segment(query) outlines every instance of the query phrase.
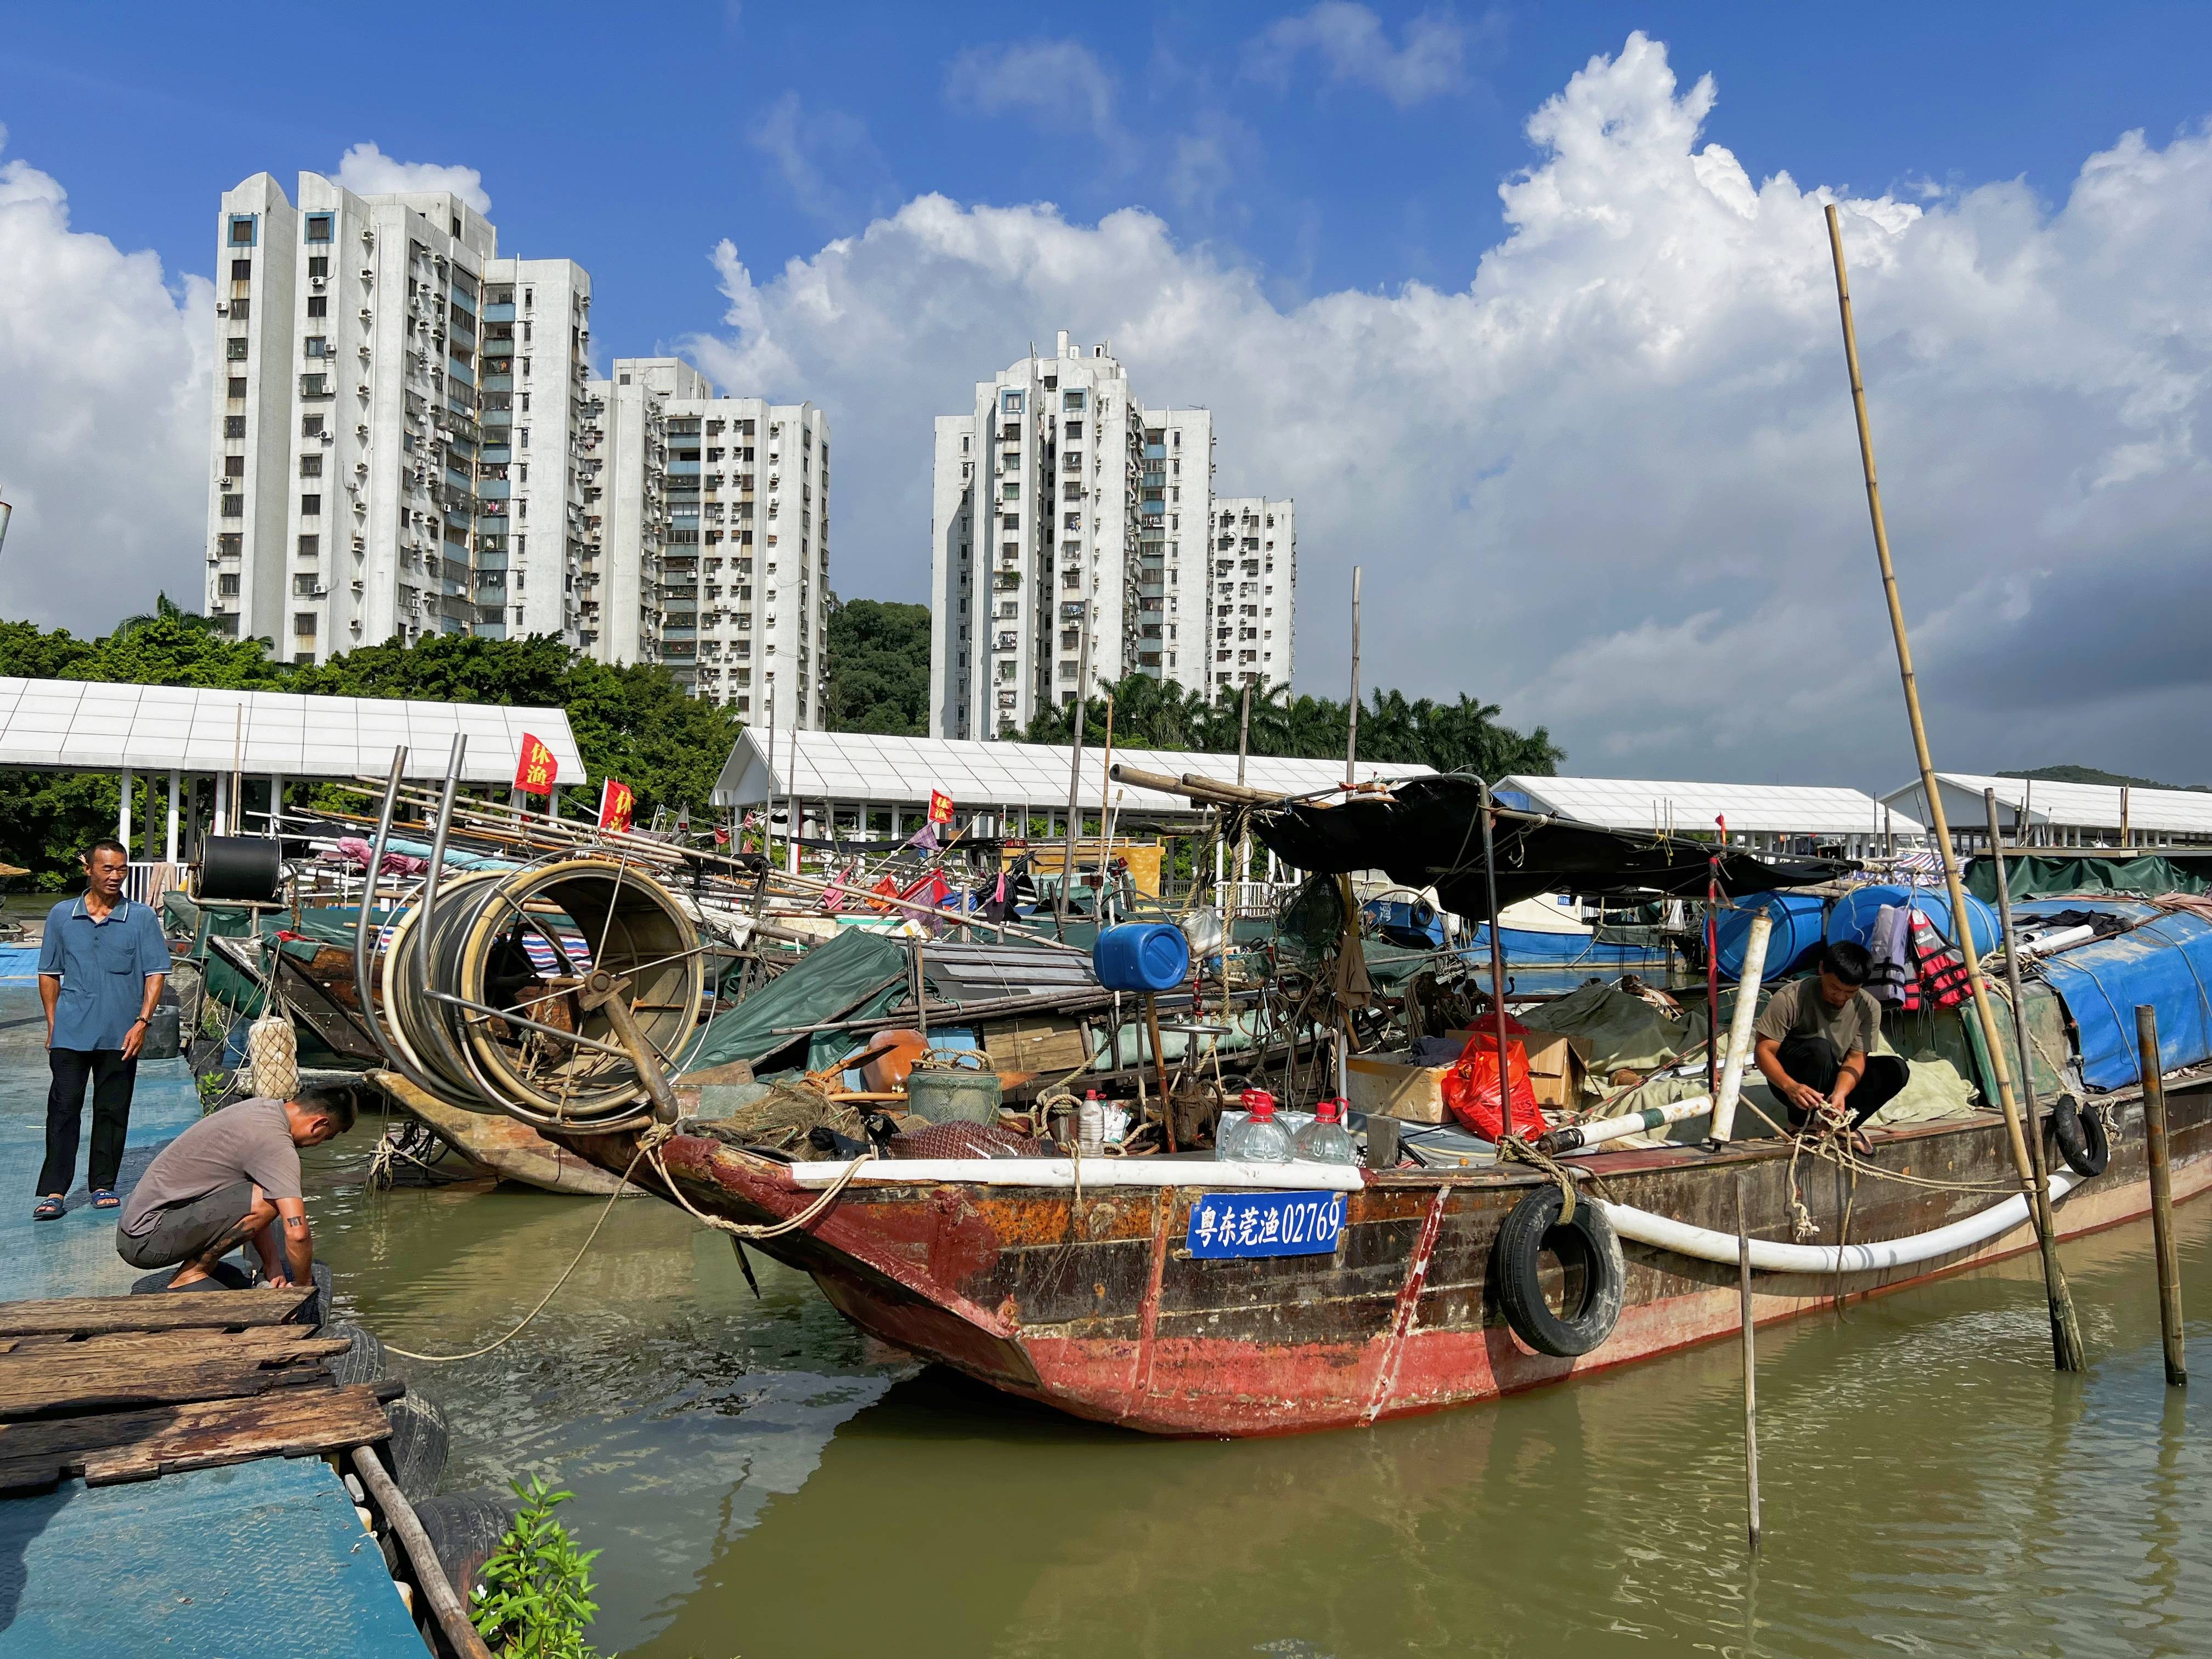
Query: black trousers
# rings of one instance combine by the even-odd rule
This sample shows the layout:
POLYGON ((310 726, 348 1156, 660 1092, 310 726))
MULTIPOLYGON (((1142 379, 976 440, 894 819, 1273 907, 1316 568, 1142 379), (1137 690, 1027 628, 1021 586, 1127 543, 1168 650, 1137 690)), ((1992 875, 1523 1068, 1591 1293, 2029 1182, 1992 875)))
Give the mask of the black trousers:
POLYGON ((137 1061, 117 1049, 90 1051, 55 1048, 49 1049, 51 1080, 47 1104, 46 1154, 36 1189, 38 1194, 66 1194, 73 1186, 87 1081, 91 1080, 94 1103, 87 1185, 93 1190, 112 1189, 117 1181, 125 1146, 137 1061))
MULTIPOLYGON (((1778 1045, 1778 1058, 1790 1078, 1826 1095, 1832 1090, 1844 1059, 1827 1037, 1801 1034, 1789 1037, 1778 1045)), ((1866 1055, 1863 1074, 1846 1101, 1853 1127, 1859 1126, 1900 1092, 1910 1078, 1906 1061, 1896 1055, 1866 1055)), ((1793 1104, 1789 1108, 1792 1128, 1802 1129, 1814 1115, 1793 1104)))

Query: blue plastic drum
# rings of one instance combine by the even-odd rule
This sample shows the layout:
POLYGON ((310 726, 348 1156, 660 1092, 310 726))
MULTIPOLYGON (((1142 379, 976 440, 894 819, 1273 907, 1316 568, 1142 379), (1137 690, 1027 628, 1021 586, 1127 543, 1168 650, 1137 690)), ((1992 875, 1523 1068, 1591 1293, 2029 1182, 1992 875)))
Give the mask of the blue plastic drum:
MULTIPOLYGON (((1925 915, 1947 942, 1955 943, 1957 938, 1948 895, 1940 890, 1875 884, 1856 889, 1837 902, 1829 915, 1824 937, 1830 942, 1849 939, 1869 947, 1878 912, 1884 906, 1912 903, 1925 915)), ((1977 951, 1985 953, 1995 950, 1999 934, 1998 919, 1992 907, 1968 893, 1965 898, 1977 951)))
POLYGON ((1093 949, 1093 967, 1103 987, 1112 991, 1156 993, 1175 989, 1183 982, 1190 964, 1189 944, 1180 928, 1167 923, 1127 923, 1108 928, 1098 935, 1093 949))
POLYGON ((1740 899, 1737 908, 1720 912, 1716 926, 1717 963, 1721 976, 1733 981, 1741 977, 1748 934, 1753 917, 1763 912, 1771 919, 1771 929, 1761 970, 1762 981, 1776 981, 1802 964, 1823 943, 1824 901, 1815 895, 1771 891, 1740 899))

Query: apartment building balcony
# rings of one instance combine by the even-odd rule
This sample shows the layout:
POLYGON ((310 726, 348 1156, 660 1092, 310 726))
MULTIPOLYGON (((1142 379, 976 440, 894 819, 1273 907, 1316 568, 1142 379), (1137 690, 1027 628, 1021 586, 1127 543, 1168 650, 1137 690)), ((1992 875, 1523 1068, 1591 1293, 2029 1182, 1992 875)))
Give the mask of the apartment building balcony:
POLYGON ((696 459, 672 459, 666 465, 666 471, 672 477, 681 476, 699 477, 702 470, 702 462, 696 459))
POLYGON ((507 323, 510 324, 516 320, 516 306, 511 301, 485 304, 481 309, 480 316, 486 324, 507 323))
POLYGON ((481 422, 486 428, 499 428, 495 441, 506 441, 507 430, 512 426, 513 412, 509 399, 488 398, 481 411, 481 422))
POLYGON ((511 394, 514 390, 514 379, 510 372, 502 371, 496 373, 486 373, 480 383, 480 390, 486 394, 511 394))
POLYGON ((456 469, 449 462, 443 470, 443 482, 446 489, 464 498, 474 493, 474 481, 466 474, 456 469))
POLYGON ((508 479, 502 477, 480 478, 476 483, 476 489, 480 500, 487 501, 504 501, 510 498, 512 487, 508 479))
POLYGON ((504 467, 511 464, 513 452, 507 440, 507 434, 501 433, 479 450, 477 459, 483 465, 504 467))

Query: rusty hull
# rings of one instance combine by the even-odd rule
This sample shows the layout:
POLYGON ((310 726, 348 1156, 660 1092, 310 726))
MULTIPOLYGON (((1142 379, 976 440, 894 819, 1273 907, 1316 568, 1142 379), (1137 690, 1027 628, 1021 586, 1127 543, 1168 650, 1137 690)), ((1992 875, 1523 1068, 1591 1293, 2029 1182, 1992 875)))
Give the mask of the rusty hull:
MULTIPOLYGON (((1534 1353, 1509 1331, 1492 1279, 1492 1244, 1507 1212, 1547 1178, 1528 1171, 1388 1172, 1352 1194, 1334 1255, 1225 1261, 1193 1259, 1183 1246, 1191 1201, 1204 1191, 1205 1164, 1194 1163, 1190 1188, 1071 1190, 921 1184, 854 1186, 808 1227, 756 1246, 813 1276, 832 1304, 869 1333, 1003 1389, 1083 1417, 1164 1435, 1255 1436, 1348 1426, 1474 1401, 1653 1356, 1735 1332, 1740 1323, 1735 1270, 1623 1240, 1628 1274, 1619 1327, 1595 1352, 1573 1360, 1534 1353)), ((1614 1200, 1732 1235, 1739 1173, 1756 1238, 1790 1239, 1789 1146, 1769 1139, 1711 1153, 1686 1146, 1586 1158, 1614 1200)), ((1974 1214, 1999 1198, 1851 1176, 1807 1157, 1796 1168, 1802 1199, 1824 1244, 1909 1237, 1974 1214)), ((669 1172, 701 1210, 750 1223, 787 1218, 816 1200, 778 1164, 702 1136, 678 1134, 663 1149, 669 1172)), ((1988 1184, 2011 1179, 2002 1120, 1984 1115, 1875 1133, 1877 1166, 1925 1177, 1988 1184)), ((1878 1293, 2034 1247, 2026 1224, 1976 1249, 1926 1266, 1835 1278, 1761 1273, 1755 1283, 1754 1320, 1765 1324, 1848 1295, 1878 1293)), ((2124 1101, 2110 1169, 2064 1198, 2056 1213, 2068 1237, 2140 1217, 2148 1202, 2139 1101, 2124 1101)), ((2169 1092, 2177 1199, 2212 1185, 2212 1079, 2169 1092)), ((629 1137, 575 1138, 579 1151, 614 1170, 629 1164, 629 1137)))

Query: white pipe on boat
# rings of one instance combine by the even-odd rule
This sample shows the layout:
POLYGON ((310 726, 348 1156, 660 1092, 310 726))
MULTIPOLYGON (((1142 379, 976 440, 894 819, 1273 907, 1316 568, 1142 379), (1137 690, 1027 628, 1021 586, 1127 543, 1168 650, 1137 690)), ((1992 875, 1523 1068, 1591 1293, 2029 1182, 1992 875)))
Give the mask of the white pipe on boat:
MULTIPOLYGON (((1364 1184, 1363 1170, 1357 1166, 1307 1162, 1278 1164, 1200 1159, 1126 1158, 1108 1157, 1082 1159, 1081 1184, 1085 1188, 1112 1187, 1292 1191, 1356 1191, 1364 1184)), ((988 1158, 960 1159, 867 1159, 852 1175, 853 1184, 906 1184, 938 1182, 991 1186, 1072 1188, 1076 1185, 1074 1160, 1067 1158, 988 1158)), ((794 1164, 790 1171, 797 1185, 823 1188, 836 1183, 852 1164, 840 1161, 794 1164)))
POLYGON ((1700 1095, 1676 1102, 1645 1109, 1637 1113, 1566 1127, 1547 1134, 1539 1141, 1539 1149, 1552 1155, 1565 1154, 1707 1115, 1712 1109, 1711 1096, 1700 1095))
MULTIPOLYGON (((1838 1246, 1802 1245, 1753 1239, 1749 1245, 1751 1267, 1763 1272, 1793 1273, 1862 1273, 1917 1265, 1972 1249, 2028 1221, 2027 1195, 2017 1194, 1972 1217, 1928 1232, 1878 1243, 1838 1246)), ((1698 1259, 1734 1267, 1739 1261, 1738 1237, 1629 1206, 1584 1197, 1604 1211, 1621 1237, 1698 1259)), ((2063 1170, 2051 1176, 2050 1191, 2054 1202, 2082 1180, 2063 1170)))
POLYGON ((1753 917, 1749 928, 1732 1014, 1728 1049, 1713 1109, 1711 1139, 1717 1143, 1731 1139, 1734 1117, 1741 1092, 1746 1058, 1750 1047, 1759 988, 1772 924, 1771 915, 1763 909, 1753 917))

